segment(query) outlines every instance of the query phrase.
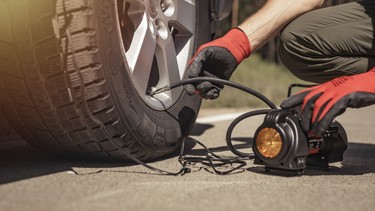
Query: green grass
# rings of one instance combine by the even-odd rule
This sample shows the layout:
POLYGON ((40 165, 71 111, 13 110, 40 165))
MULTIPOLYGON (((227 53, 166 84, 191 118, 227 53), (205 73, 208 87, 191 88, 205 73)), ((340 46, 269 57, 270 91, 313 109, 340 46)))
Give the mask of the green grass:
MULTIPOLYGON (((243 61, 232 76, 231 80, 247 86, 256 90, 269 98, 278 106, 287 96, 287 92, 289 84, 294 83, 306 83, 292 75, 285 67, 261 59, 260 55, 254 54, 251 57, 243 61)), ((265 107, 264 103, 254 97, 250 96, 242 91, 236 90, 230 87, 225 87, 223 91, 221 91, 219 99, 213 100, 203 100, 203 108, 233 107, 265 107)))

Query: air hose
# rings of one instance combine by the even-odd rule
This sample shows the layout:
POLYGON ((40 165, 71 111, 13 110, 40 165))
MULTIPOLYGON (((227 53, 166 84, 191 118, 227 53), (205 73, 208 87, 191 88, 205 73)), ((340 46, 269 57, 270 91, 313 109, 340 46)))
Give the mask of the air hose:
POLYGON ((251 117, 259 115, 264 115, 273 110, 277 108, 275 104, 262 94, 253 89, 241 84, 231 81, 221 79, 217 78, 207 77, 200 77, 198 78, 194 78, 182 80, 151 91, 149 94, 151 96, 170 90, 174 88, 188 84, 196 84, 205 81, 207 81, 217 85, 220 84, 229 86, 245 92, 259 99, 265 103, 271 109, 263 109, 247 112, 241 115, 232 121, 232 122, 228 127, 226 135, 226 143, 230 151, 241 158, 246 158, 251 159, 254 155, 251 153, 245 153, 241 152, 234 147, 232 143, 232 134, 235 127, 242 121, 251 117))
POLYGON ((244 85, 235 82, 217 78, 207 77, 200 77, 198 78, 192 78, 179 81, 151 91, 149 94, 151 96, 170 90, 183 85, 190 84, 195 84, 201 82, 207 81, 216 84, 226 85, 243 91, 247 93, 256 97, 265 103, 272 109, 277 109, 277 107, 266 97, 260 93, 244 85))

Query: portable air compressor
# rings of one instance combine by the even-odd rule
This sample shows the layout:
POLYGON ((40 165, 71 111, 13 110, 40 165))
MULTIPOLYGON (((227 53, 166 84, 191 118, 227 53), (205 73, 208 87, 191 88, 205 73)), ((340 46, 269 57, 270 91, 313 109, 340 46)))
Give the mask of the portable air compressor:
POLYGON ((293 110, 286 110, 278 109, 271 111, 265 116, 264 121, 258 128, 255 133, 252 147, 255 157, 254 164, 265 165, 267 171, 274 169, 292 171, 302 173, 305 168, 312 167, 325 169, 329 169, 329 163, 343 161, 343 155, 348 145, 347 136, 345 131, 341 124, 336 121, 332 123, 327 131, 320 137, 317 136, 312 132, 305 133, 301 128, 297 112, 293 110))

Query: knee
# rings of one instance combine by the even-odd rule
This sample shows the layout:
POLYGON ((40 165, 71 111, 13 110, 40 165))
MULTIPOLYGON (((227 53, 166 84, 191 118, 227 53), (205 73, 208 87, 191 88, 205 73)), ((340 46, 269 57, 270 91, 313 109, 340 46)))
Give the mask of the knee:
POLYGON ((302 80, 314 82, 318 81, 317 76, 315 71, 316 65, 317 60, 316 59, 320 57, 317 49, 310 43, 308 38, 309 30, 306 26, 305 17, 300 17, 295 20, 285 27, 281 34, 279 39, 278 54, 280 60, 289 71, 294 75, 302 80))
POLYGON ((287 25, 282 31, 280 35, 280 40, 279 51, 281 51, 281 53, 287 53, 287 56, 290 55, 300 56, 305 54, 306 52, 306 47, 307 43, 306 40, 307 34, 310 32, 305 28, 306 24, 302 23, 304 22, 306 23, 303 16, 296 19, 287 25))
POLYGON ((290 27, 288 27, 284 29, 280 35, 279 41, 278 52, 279 57, 282 63, 288 68, 292 70, 293 65, 298 59, 302 54, 301 50, 302 49, 297 47, 298 45, 297 38, 291 30, 290 32, 290 27))
POLYGON ((279 41, 280 43, 279 47, 279 51, 285 52, 284 51, 291 53, 297 53, 297 54, 301 53, 299 48, 297 48, 298 43, 297 40, 297 34, 295 24, 292 22, 283 29, 280 35, 279 41))
POLYGON ((306 76, 304 73, 304 64, 307 62, 305 57, 305 53, 303 49, 304 47, 298 40, 296 29, 292 23, 286 27, 282 32, 279 39, 278 54, 280 60, 289 71, 302 80, 306 80, 306 76))

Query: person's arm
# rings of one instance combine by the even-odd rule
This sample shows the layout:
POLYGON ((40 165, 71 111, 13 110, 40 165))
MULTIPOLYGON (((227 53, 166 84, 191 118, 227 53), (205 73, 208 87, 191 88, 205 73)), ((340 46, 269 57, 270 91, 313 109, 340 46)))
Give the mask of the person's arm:
MULTIPOLYGON (((319 7, 324 3, 324 0, 268 0, 266 4, 255 14, 242 23, 239 27, 231 30, 227 34, 220 38, 205 44, 199 47, 196 53, 191 60, 185 74, 184 78, 209 77, 214 77, 229 80, 232 74, 242 60, 250 56, 251 52, 257 49, 262 45, 281 31, 284 26, 295 18, 304 13, 319 7)), ((195 84, 189 84, 184 86, 187 93, 192 95, 198 92, 201 97, 208 99, 216 99, 223 87, 222 85, 216 85, 206 81, 195 84)))
POLYGON ((252 51, 256 50, 275 36, 290 22, 297 17, 307 12, 321 7, 325 0, 268 0, 267 2, 258 12, 251 16, 238 26, 247 36, 250 42, 252 51))

